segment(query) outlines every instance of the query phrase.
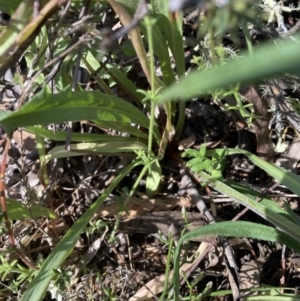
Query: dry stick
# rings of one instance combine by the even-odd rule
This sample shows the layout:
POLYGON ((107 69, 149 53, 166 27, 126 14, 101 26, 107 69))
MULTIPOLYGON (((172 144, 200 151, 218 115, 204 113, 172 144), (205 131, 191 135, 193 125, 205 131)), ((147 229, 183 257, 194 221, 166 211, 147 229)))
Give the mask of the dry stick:
POLYGON ((274 149, 272 141, 270 137, 270 131, 268 126, 271 118, 271 115, 269 111, 269 106, 267 102, 262 98, 258 90, 253 86, 245 86, 241 92, 242 96, 250 103, 253 104, 253 108, 255 116, 261 116, 264 118, 255 118, 252 122, 255 132, 257 140, 257 147, 256 151, 258 156, 262 158, 268 162, 272 161, 274 157, 274 149))
POLYGON ((286 285, 286 279, 285 275, 286 269, 287 268, 286 265, 285 252, 286 254, 286 245, 283 245, 282 249, 281 258, 282 274, 281 278, 280 279, 280 286, 282 287, 281 292, 283 295, 284 293, 284 288, 286 285))
MULTIPOLYGON (((187 192, 191 197, 193 201, 201 213, 203 213, 207 219, 209 223, 209 224, 216 223, 214 218, 207 208, 204 202, 200 197, 197 190, 195 189, 193 184, 191 181, 190 177, 184 172, 190 172, 187 170, 182 169, 180 173, 189 178, 190 185, 191 186, 186 189, 187 192)), ((228 256, 228 260, 230 264, 230 266, 236 270, 237 270, 237 266, 230 248, 229 248, 227 256, 228 256)), ((195 180, 199 183, 201 182, 199 178, 196 175, 192 175, 195 180)), ((221 239, 219 240, 223 243, 225 242, 221 239)))
POLYGON ((137 26, 140 21, 147 15, 148 11, 147 5, 145 1, 143 0, 141 0, 138 6, 131 23, 121 28, 112 34, 111 39, 111 41, 117 40, 125 35, 130 32, 133 28, 137 26))
POLYGON ((61 14, 61 16, 57 24, 54 29, 53 34, 53 36, 56 36, 58 33, 58 31, 62 23, 65 19, 67 15, 67 13, 71 5, 71 1, 68 1, 64 9, 61 14))
MULTIPOLYGON (((79 45, 75 68, 73 81, 72 86, 72 91, 75 92, 76 92, 77 88, 77 84, 80 66, 81 59, 83 51, 83 44, 79 45)), ((70 147, 71 141, 72 129, 73 123, 72 121, 68 121, 67 126, 66 138, 65 145, 65 150, 70 151, 71 149, 71 145, 70 147)))
POLYGON ((16 245, 13 235, 13 233, 10 221, 8 216, 7 205, 5 197, 5 181, 4 183, 6 164, 7 156, 10 144, 10 138, 8 137, 6 141, 5 150, 4 148, 3 158, 2 162, 0 166, 0 201, 3 215, 9 238, 11 246, 17 253, 22 261, 29 267, 35 270, 37 270, 33 263, 30 262, 18 248, 16 245))
MULTIPOLYGON (((219 236, 218 237, 220 241, 223 246, 226 257, 224 261, 228 271, 228 275, 233 294, 234 300, 236 301, 240 300, 239 286, 238 275, 238 270, 231 248, 226 238, 227 237, 219 236)), ((190 178, 185 172, 190 172, 186 169, 182 168, 180 172, 183 176, 187 177, 187 181, 190 183, 186 189, 187 192, 191 197, 193 201, 201 213, 205 215, 208 220, 210 224, 216 223, 214 218, 207 208, 203 200, 201 199, 190 178)), ((200 180, 197 176, 193 175, 193 178, 200 184, 200 180)), ((185 166, 184 162, 182 161, 183 166, 185 166)))
MULTIPOLYGON (((77 55, 76 62, 73 79, 72 86, 72 90, 74 93, 77 89, 78 76, 79 74, 80 64, 83 52, 83 45, 81 44, 80 43, 77 55)), ((81 20, 87 13, 89 9, 90 5, 90 0, 88 0, 84 2, 86 2, 86 5, 82 7, 79 17, 79 20, 81 20)))

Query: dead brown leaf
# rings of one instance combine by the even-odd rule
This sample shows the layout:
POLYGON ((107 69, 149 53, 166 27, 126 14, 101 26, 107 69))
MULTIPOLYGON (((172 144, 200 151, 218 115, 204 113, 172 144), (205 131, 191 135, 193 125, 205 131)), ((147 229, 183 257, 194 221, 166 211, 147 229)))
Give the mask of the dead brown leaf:
MULTIPOLYGON (((127 215, 124 211, 123 216, 125 221, 133 218, 140 215, 150 212, 163 211, 170 210, 177 206, 189 208, 193 205, 191 200, 188 198, 183 196, 175 197, 162 197, 154 199, 148 199, 145 195, 141 195, 141 197, 132 197, 129 201, 127 209, 130 215, 127 215)), ((118 203, 114 203, 109 205, 101 207, 95 215, 94 218, 114 216, 118 214, 120 207, 118 203)))
POLYGON ((274 155, 274 150, 272 142, 270 136, 269 122, 270 122, 271 115, 268 111, 268 105, 261 97, 257 89, 253 86, 244 87, 241 93, 246 100, 253 105, 254 113, 257 116, 261 116, 261 118, 257 118, 253 120, 252 124, 257 138, 257 155, 261 158, 269 162, 272 162, 274 155))
POLYGON ((34 134, 24 131, 16 130, 13 134, 12 138, 14 139, 21 149, 22 148, 26 150, 24 151, 30 152, 36 149, 36 137, 34 134))
POLYGON ((196 137, 194 133, 190 133, 192 134, 188 137, 180 141, 179 140, 178 146, 178 150, 183 150, 188 148, 194 145, 196 141, 196 137))

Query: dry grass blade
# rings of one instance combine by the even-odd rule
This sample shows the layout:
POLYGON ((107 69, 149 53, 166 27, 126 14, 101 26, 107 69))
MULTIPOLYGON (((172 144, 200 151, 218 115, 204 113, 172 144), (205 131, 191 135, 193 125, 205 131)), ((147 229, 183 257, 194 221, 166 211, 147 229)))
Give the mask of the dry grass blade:
MULTIPOLYGON (((138 28, 137 27, 133 27, 128 33, 129 37, 131 40, 137 55, 142 68, 149 83, 151 84, 150 67, 145 48, 144 47, 140 32, 138 28)), ((122 5, 117 2, 114 0, 108 0, 109 4, 110 4, 124 26, 130 28, 132 27, 132 24, 136 24, 135 20, 129 14, 122 5)), ((157 88, 164 85, 162 81, 156 76, 155 77, 155 83, 156 87, 154 88, 157 88)))

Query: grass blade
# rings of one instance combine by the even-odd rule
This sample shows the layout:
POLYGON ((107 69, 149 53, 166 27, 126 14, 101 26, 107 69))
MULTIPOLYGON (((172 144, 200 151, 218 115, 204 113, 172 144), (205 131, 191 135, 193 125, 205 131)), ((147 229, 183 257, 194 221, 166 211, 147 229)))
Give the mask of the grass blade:
POLYGON ((299 44, 291 40, 284 41, 284 45, 280 44, 276 45, 272 42, 257 49, 251 57, 244 57, 238 60, 233 60, 226 64, 217 66, 205 71, 196 71, 191 73, 185 78, 181 78, 180 81, 165 89, 159 98, 158 103, 164 103, 170 101, 170 99, 190 100, 194 97, 207 94, 214 90, 227 87, 229 85, 253 81, 257 81, 261 78, 264 78, 282 74, 289 72, 299 72, 300 61, 299 60, 299 44))

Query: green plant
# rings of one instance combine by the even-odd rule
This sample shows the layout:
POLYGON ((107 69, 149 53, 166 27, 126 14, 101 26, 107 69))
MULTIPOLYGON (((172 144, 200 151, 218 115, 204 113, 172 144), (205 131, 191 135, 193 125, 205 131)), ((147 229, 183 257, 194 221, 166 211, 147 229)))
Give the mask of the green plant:
MULTIPOLYGON (((3 282, 8 280, 6 279, 10 279, 9 282, 9 286, 8 284, 9 289, 15 292, 19 290, 21 285, 26 281, 30 282, 37 273, 37 271, 35 271, 29 268, 25 268, 25 267, 17 263, 17 260, 12 260, 14 261, 8 262, 6 256, 9 256, 3 252, 0 256, 1 264, 0 273, 1 281, 3 282), (14 274, 18 275, 15 279, 11 279, 10 275, 11 275, 14 274)), ((7 289, 2 290, 7 292, 7 289)))
POLYGON ((224 165, 224 161, 226 152, 226 150, 224 150, 220 152, 215 152, 211 159, 209 159, 206 155, 206 148, 204 143, 200 148, 199 151, 191 149, 189 149, 185 150, 185 153, 190 157, 194 157, 194 159, 192 159, 188 162, 187 162, 186 166, 191 168, 192 171, 196 172, 205 171, 212 175, 213 177, 218 179, 222 179, 222 173, 224 165))
MULTIPOLYGON (((108 196, 135 167, 140 166, 142 170, 126 196, 124 208, 140 182, 146 176, 146 188, 148 196, 153 196, 158 189, 162 172, 160 162, 164 158, 167 147, 172 147, 181 134, 185 115, 185 101, 180 101, 177 105, 174 101, 189 100, 196 96, 212 94, 215 98, 233 95, 238 106, 223 106, 228 109, 235 109, 250 120, 256 116, 248 110, 249 105, 244 105, 238 91, 240 84, 299 70, 298 45, 292 40, 284 43, 272 44, 253 50, 246 22, 254 19, 255 11, 242 1, 230 1, 228 6, 221 8, 210 5, 204 28, 208 33, 208 59, 193 58, 200 67, 198 71, 191 71, 186 77, 184 47, 182 36, 182 14, 169 13, 167 1, 151 0, 151 14, 145 15, 137 28, 133 28, 129 33, 132 45, 149 85, 149 91, 139 89, 127 74, 128 69, 122 69, 114 64, 105 62, 105 39, 98 31, 84 26, 77 29, 85 31, 82 40, 73 41, 65 28, 56 28, 59 33, 55 37, 52 60, 43 65, 46 46, 49 41, 49 33, 44 25, 48 18, 64 1, 51 1, 48 6, 44 3, 39 20, 30 19, 33 8, 31 1, 22 1, 13 15, 16 21, 22 20, 16 29, 9 25, 0 35, 0 64, 3 71, 8 65, 5 59, 11 48, 22 49, 26 43, 31 45, 24 55, 33 75, 19 103, 27 97, 31 100, 15 112, 1 112, 0 122, 8 134, 18 127, 35 134, 40 142, 38 148, 43 168, 52 159, 90 154, 105 155, 130 155, 133 161, 120 172, 106 190, 74 224, 54 248, 20 300, 41 300, 63 262, 72 251, 78 238, 94 214, 108 196), (46 154, 43 138, 66 142, 68 134, 60 131, 54 132, 42 126, 47 124, 88 120, 95 125, 108 130, 114 130, 120 135, 72 133, 68 151, 64 146, 57 146, 46 154), (236 34, 235 22, 242 24, 249 50, 233 60, 225 58, 224 48, 220 45, 222 34, 227 31, 236 34), (95 79, 102 91, 86 91, 72 79, 72 69, 80 66, 85 68, 95 79), (48 68, 57 63, 61 64, 54 77, 56 93, 43 84, 47 79, 48 68), (115 84, 130 96, 134 104, 113 95, 111 88, 115 84), (155 118, 155 106, 162 106, 166 118, 160 123, 155 118), (155 63, 161 67, 161 78, 155 74, 155 63), (96 35, 103 44, 87 42, 96 35), (81 46, 86 46, 76 58, 75 48, 81 46), (176 67, 176 75, 172 65, 173 59, 176 67), (220 31, 220 36, 215 39, 215 34, 220 31), (204 71, 203 65, 210 67, 204 71)), ((187 155, 196 157, 187 165, 198 174, 206 184, 235 199, 278 227, 284 232, 265 226, 239 222, 236 227, 229 223, 217 224, 185 234, 179 242, 174 258, 174 263, 177 273, 175 279, 175 299, 179 298, 179 278, 178 273, 180 248, 183 243, 193 237, 202 235, 247 236, 284 243, 294 249, 299 250, 298 224, 290 211, 286 213, 275 206, 267 199, 257 204, 255 192, 233 183, 220 183, 223 158, 228 154, 242 153, 300 197, 299 177, 264 161, 249 153, 237 150, 206 150, 203 145, 199 151, 188 150, 187 155), (251 225, 251 232, 247 231, 251 225)), ((136 21, 136 12, 139 1, 107 0, 125 27, 136 21)), ((8 218, 13 219, 14 210, 8 206, 8 218)), ((48 183, 48 175, 45 168, 42 175, 48 183)), ((81 3, 73 2, 71 7, 75 10, 81 3)), ((48 210, 46 216, 53 217, 54 213, 48 210)), ((100 4, 104 7, 100 14, 105 12, 106 4, 100 4)), ((31 209, 41 210, 40 206, 31 209)), ((21 213, 27 217, 26 210, 21 213)))

